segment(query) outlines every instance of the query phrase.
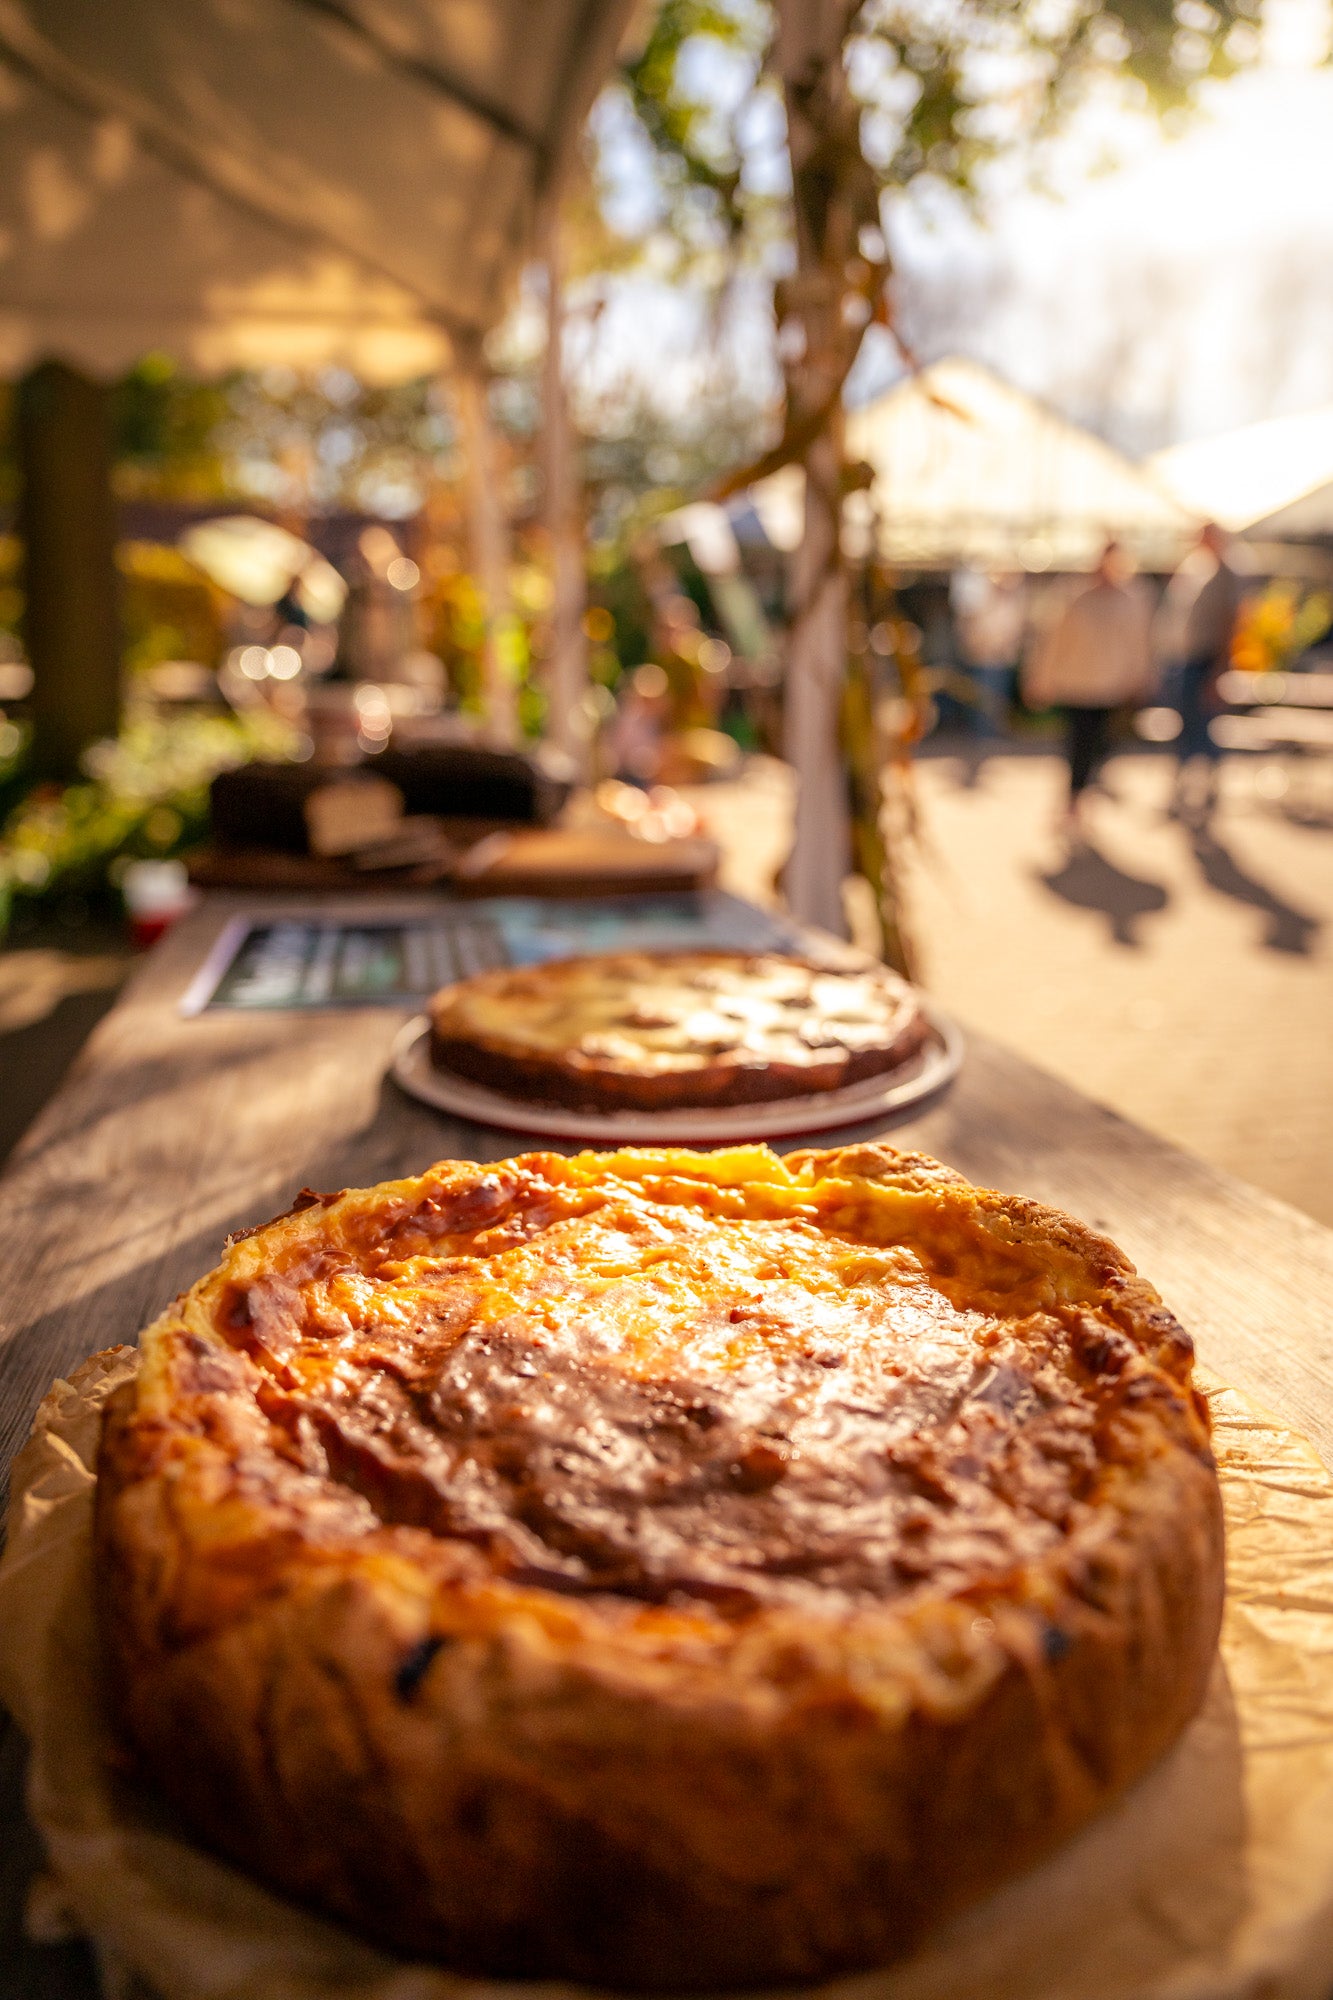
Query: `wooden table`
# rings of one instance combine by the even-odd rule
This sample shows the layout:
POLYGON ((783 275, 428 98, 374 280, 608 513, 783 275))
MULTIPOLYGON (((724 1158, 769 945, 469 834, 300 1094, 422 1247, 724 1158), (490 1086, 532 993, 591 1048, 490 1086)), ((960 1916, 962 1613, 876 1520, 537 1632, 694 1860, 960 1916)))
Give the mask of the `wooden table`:
MULTIPOLYGON (((418 1171, 438 1157, 495 1159, 524 1149, 523 1139, 443 1116, 405 1097, 384 1073, 402 1012, 377 1009, 306 1015, 213 1013, 182 1021, 176 1004, 209 945, 243 899, 211 897, 148 958, 21 1146, 2 1182, 4 1230, 0 1233, 0 1465, 6 1468, 47 1385, 91 1351, 134 1336, 180 1289, 215 1263, 226 1233, 280 1212, 303 1184, 326 1190, 418 1171)), ((945 1095, 893 1126, 893 1140, 937 1154, 979 1182, 1059 1204, 1119 1241, 1195 1335, 1202 1360, 1309 1435, 1333 1461, 1333 1232, 1160 1141, 996 1045, 972 1036, 962 1075, 945 1095)), ((35 1847, 20 1829, 20 1747, 11 1728, 0 1747, 0 2000, 68 2000, 91 1993, 89 1963, 79 1947, 30 1948, 19 1937, 18 1906, 35 1847)))

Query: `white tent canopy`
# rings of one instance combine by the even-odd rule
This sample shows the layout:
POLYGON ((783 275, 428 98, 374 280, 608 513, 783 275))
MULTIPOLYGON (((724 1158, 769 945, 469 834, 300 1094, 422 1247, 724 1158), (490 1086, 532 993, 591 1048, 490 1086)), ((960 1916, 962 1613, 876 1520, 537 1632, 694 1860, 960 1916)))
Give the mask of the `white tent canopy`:
POLYGON ((1256 540, 1267 539, 1280 542, 1327 542, 1333 539, 1333 479, 1253 524, 1246 533, 1256 540))
POLYGON ((1292 415, 1275 418, 1166 449, 1147 461, 1158 480, 1198 513, 1233 531, 1255 527, 1263 534, 1300 536, 1289 526, 1279 528, 1272 516, 1333 480, 1333 404, 1292 415))
POLYGON ((881 554, 902 566, 940 567, 960 564, 1034 570, 1087 568, 1093 564, 1108 537, 1115 536, 1149 567, 1170 566, 1180 557, 1192 530, 1191 515, 1123 455, 975 362, 953 358, 931 365, 847 419, 848 449, 874 469, 870 498, 881 554))
POLYGON ((632 0, 226 0, 0 0, 0 366, 10 373, 50 353, 106 376, 147 352, 163 350, 206 372, 237 365, 339 361, 371 380, 402 379, 438 368, 453 342, 472 343, 500 316, 515 269, 530 246, 538 204, 567 164, 589 105, 613 58, 632 0))
POLYGON ((0 370, 9 376, 51 354, 95 375, 118 376, 149 352, 166 352, 192 371, 208 375, 239 367, 343 365, 370 382, 395 381, 438 371, 448 359, 448 339, 400 286, 366 272, 347 256, 308 248, 145 153, 123 120, 86 118, 0 68, 0 370))

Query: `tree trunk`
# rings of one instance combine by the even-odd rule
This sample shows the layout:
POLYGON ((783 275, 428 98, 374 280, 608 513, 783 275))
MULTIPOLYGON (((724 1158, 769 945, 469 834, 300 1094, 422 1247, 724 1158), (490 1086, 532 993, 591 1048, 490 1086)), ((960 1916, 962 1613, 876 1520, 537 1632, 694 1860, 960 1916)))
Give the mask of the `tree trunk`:
POLYGON ((17 399, 17 437, 21 476, 18 528, 24 547, 24 640, 33 673, 33 762, 38 776, 60 779, 76 777, 82 752, 97 740, 116 735, 120 718, 120 641, 108 397, 106 388, 56 361, 45 361, 21 380, 17 399))
POLYGON ((817 420, 816 434, 801 454, 806 476, 804 535, 791 569, 791 617, 786 662, 785 750, 798 779, 795 840, 783 877, 787 903, 796 919, 847 935, 841 885, 853 862, 846 772, 839 742, 839 717, 845 666, 848 597, 841 542, 844 453, 840 394, 850 358, 843 308, 860 223, 844 171, 849 131, 859 165, 856 118, 842 72, 842 46, 848 18, 847 0, 778 0, 775 63, 784 91, 792 172, 796 265, 795 277, 778 291, 778 312, 788 338, 799 333, 798 350, 787 363, 787 433, 800 436, 817 420))
POLYGON ((543 380, 544 519, 549 539, 553 586, 546 681, 548 701, 547 736, 573 762, 579 778, 588 776, 590 729, 587 644, 583 624, 586 607, 585 537, 573 434, 563 367, 563 298, 558 213, 552 203, 545 224, 545 252, 548 292, 547 340, 543 380))
POLYGON ((509 586, 510 556, 508 526, 499 489, 494 437, 488 412, 485 379, 480 356, 463 357, 456 381, 456 399, 465 459, 465 472, 472 568, 483 603, 483 700, 487 735, 498 745, 512 748, 519 736, 514 678, 505 654, 505 641, 514 621, 509 586))
POLYGON ((787 904, 796 919, 846 936, 842 884, 852 865, 847 779, 839 739, 847 618, 847 579, 841 556, 841 412, 807 452, 804 534, 791 570, 792 615, 787 643, 784 753, 797 778, 795 839, 783 878, 787 904))

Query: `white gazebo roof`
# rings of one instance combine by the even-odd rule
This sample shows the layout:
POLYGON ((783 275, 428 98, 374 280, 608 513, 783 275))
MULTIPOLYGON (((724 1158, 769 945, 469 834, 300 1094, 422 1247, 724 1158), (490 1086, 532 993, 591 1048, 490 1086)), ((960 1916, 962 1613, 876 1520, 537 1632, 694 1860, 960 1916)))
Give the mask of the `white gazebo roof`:
POLYGON ((873 469, 871 496, 881 553, 902 566, 941 567, 963 564, 1003 568, 1076 569, 1091 566, 1108 537, 1120 539, 1149 567, 1171 565, 1183 551, 1193 526, 1189 512, 1118 451, 973 361, 952 358, 927 367, 847 419, 848 449, 873 469))
POLYGON ((530 246, 537 206, 567 165, 592 98, 612 63, 632 0, 85 0, 0 0, 0 367, 10 373, 50 353, 105 376, 158 349, 207 372, 237 365, 341 361, 369 379, 399 379, 438 368, 452 342, 474 340, 500 317, 515 269, 530 246))

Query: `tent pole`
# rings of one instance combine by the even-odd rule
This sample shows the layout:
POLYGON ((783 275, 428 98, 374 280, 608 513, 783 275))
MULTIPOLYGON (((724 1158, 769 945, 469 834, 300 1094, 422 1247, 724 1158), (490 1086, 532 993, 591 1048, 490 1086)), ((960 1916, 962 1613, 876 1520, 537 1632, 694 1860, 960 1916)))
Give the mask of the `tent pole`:
POLYGON ((18 526, 24 549, 24 640, 33 673, 34 770, 41 777, 63 779, 77 776, 80 756, 94 741, 117 734, 120 717, 120 641, 108 393, 105 387, 53 359, 34 367, 20 382, 17 397, 17 440, 21 479, 18 526))
POLYGON ((499 491, 494 436, 489 416, 484 371, 479 352, 461 353, 455 387, 464 455, 472 569, 483 601, 483 700, 487 733, 494 742, 512 747, 519 738, 514 682, 504 656, 504 639, 513 622, 509 585, 510 554, 508 528, 499 491))
POLYGON ((547 736, 554 745, 573 760, 579 777, 587 779, 589 758, 588 657, 583 621, 586 609, 586 575, 583 525, 573 432, 563 365, 564 310, 558 204, 551 198, 545 207, 543 252, 547 276, 547 336, 543 378, 544 519, 550 546, 553 586, 546 679, 548 701, 547 736))

